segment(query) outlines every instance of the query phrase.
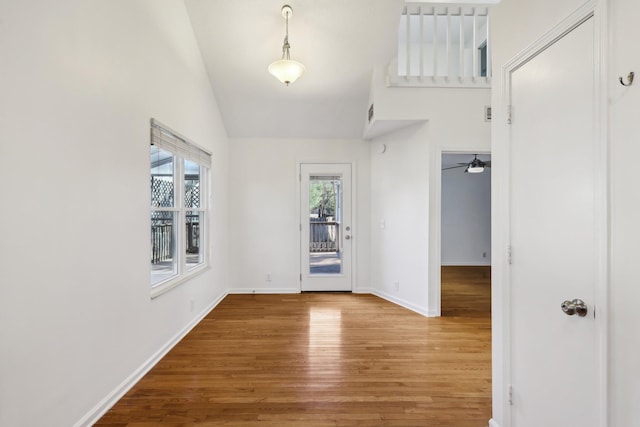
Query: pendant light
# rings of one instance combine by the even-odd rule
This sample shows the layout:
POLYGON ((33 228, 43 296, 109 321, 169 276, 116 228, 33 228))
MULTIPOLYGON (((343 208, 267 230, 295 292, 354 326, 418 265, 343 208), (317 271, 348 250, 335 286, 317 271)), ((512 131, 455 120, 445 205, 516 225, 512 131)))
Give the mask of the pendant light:
POLYGON ((268 68, 268 71, 279 80, 287 86, 295 81, 304 73, 305 69, 304 65, 296 61, 290 59, 290 46, 288 38, 288 23, 289 19, 292 15, 292 8, 288 5, 284 5, 281 11, 282 15, 285 19, 285 27, 286 31, 282 49, 282 59, 276 61, 270 64, 268 68))

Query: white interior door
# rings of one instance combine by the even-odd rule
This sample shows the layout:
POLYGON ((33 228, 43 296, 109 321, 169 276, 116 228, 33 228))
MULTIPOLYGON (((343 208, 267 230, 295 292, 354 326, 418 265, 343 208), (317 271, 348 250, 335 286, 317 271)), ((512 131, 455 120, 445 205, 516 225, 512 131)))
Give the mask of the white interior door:
POLYGON ((353 232, 351 218, 352 207, 351 202, 352 186, 351 173, 351 164, 300 164, 301 195, 300 218, 301 242, 301 291, 352 291, 352 242, 353 232))
POLYGON ((510 313, 512 421, 514 426, 571 426, 590 427, 598 425, 598 363, 596 347, 596 320, 594 316, 594 303, 598 261, 597 172, 595 114, 594 19, 590 18, 552 44, 512 73, 511 88, 512 113, 510 219, 512 262, 510 270, 510 313), (586 316, 568 315, 560 308, 564 300, 582 299, 589 308, 586 316))

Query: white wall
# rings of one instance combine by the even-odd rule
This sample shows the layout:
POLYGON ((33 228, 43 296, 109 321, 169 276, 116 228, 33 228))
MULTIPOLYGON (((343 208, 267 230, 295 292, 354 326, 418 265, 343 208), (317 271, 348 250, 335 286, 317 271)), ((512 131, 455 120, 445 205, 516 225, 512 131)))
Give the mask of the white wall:
POLYGON ((371 288, 375 293, 426 315, 439 315, 440 247, 440 159, 443 151, 490 152, 490 124, 483 121, 484 106, 490 104, 490 91, 486 89, 445 89, 441 88, 421 89, 391 88, 385 85, 385 71, 381 66, 374 70, 371 99, 375 106, 375 118, 381 121, 424 120, 423 124, 418 124, 378 137, 372 141, 371 180, 372 193, 371 206, 372 241, 371 256, 371 288), (378 148, 384 143, 388 150, 381 155, 378 148), (400 281, 399 291, 395 291, 394 281, 400 281), (385 228, 380 228, 381 220, 385 220, 385 228))
POLYGON ((0 426, 66 426, 88 422, 107 404, 109 395, 131 384, 125 380, 224 295, 227 284, 227 170, 226 136, 182 0, 100 0, 18 1, 8 0, 0 3, 0 94, 0 196, 3 202, 0 225, 0 343, 0 426), (149 277, 149 120, 152 116, 213 152, 213 267, 204 274, 151 301, 149 277))
POLYGON ((298 176, 297 167, 300 162, 355 162, 356 168, 353 182, 356 187, 355 220, 352 227, 356 254, 354 292, 369 284, 369 223, 370 189, 369 184, 370 170, 369 161, 370 144, 361 140, 344 140, 252 139, 231 139, 230 144, 230 228, 231 237, 229 249, 230 265, 230 292, 300 292, 300 249, 298 176), (266 273, 271 273, 271 283, 265 280, 266 273))
POLYGON ((640 345, 640 335, 638 329, 637 303, 640 299, 640 284, 638 280, 638 256, 640 252, 640 227, 638 223, 640 216, 640 192, 638 188, 638 178, 634 168, 640 158, 640 79, 640 58, 637 54, 640 34, 637 18, 640 14, 640 3, 635 0, 616 0, 611 2, 611 60, 609 81, 611 85, 610 101, 611 109, 611 235, 610 332, 609 364, 610 368, 610 426, 629 426, 637 424, 640 416, 640 367, 638 356, 640 345), (616 81, 620 75, 625 79, 630 71, 636 71, 636 80, 632 87, 625 88, 616 81))
MULTIPOLYGON (((640 400, 640 367, 637 356, 640 340, 637 330, 636 301, 640 300, 640 287, 637 283, 637 255, 640 251, 640 230, 637 219, 640 215, 640 200, 634 168, 640 153, 637 137, 640 133, 640 124, 637 119, 640 112, 640 88, 637 82, 629 88, 622 87, 617 81, 618 77, 640 69, 640 61, 635 53, 640 32, 636 19, 640 10, 640 4, 634 0, 602 0, 599 5, 609 11, 608 34, 604 35, 606 68, 610 71, 606 82, 609 92, 610 197, 610 268, 608 326, 608 378, 609 426, 634 426, 640 418, 640 408, 637 404, 640 400)), ((494 7, 492 18, 492 28, 494 76, 498 77, 497 69, 583 4, 584 0, 520 0, 519 2, 505 1, 494 7)), ((504 392, 500 370, 504 363, 499 353, 494 350, 494 397, 493 401, 494 417, 497 425, 507 425, 504 392)), ((494 138, 493 165, 500 165, 508 139, 507 128, 497 125, 493 129, 494 138)), ((496 89, 493 93, 493 123, 504 123, 506 107, 502 102, 502 92, 496 89)), ((502 231, 494 225, 494 243, 503 241, 502 231)), ((495 197, 505 189, 499 182, 494 187, 495 197)), ((500 267, 493 274, 495 284, 499 279, 500 267)), ((501 88, 497 81, 493 88, 501 88)), ((494 167, 494 181, 498 171, 494 167)))
POLYGON ((423 314, 428 314, 427 301, 429 222, 429 194, 428 190, 429 176, 429 148, 426 142, 428 125, 415 125, 409 128, 379 138, 373 142, 371 184, 372 191, 371 210, 371 291, 377 294, 423 314), (385 153, 380 153, 382 143, 386 146, 385 153), (399 290, 395 290, 395 282, 399 283, 399 290))
MULTIPOLYGON (((442 170, 441 214, 441 264, 466 266, 475 265, 491 265, 491 168, 485 168, 484 172, 477 174, 464 173, 465 168, 442 170)), ((459 155, 461 162, 468 161, 474 157, 468 155, 459 155)))

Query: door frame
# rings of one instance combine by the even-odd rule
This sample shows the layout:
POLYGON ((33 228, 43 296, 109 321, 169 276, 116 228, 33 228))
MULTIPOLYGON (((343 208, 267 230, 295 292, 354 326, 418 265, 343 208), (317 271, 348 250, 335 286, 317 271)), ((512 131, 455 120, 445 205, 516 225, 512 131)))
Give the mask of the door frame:
POLYGON ((608 364, 607 351, 609 255, 609 159, 607 89, 608 75, 605 56, 608 30, 606 0, 590 0, 502 67, 501 110, 495 117, 494 131, 498 131, 503 138, 494 139, 494 152, 492 158, 499 166, 492 171, 492 191, 495 211, 492 215, 492 277, 493 281, 492 308, 492 345, 493 419, 489 421, 491 427, 512 427, 510 396, 511 373, 510 286, 510 271, 508 258, 510 250, 510 185, 511 133, 509 125, 512 90, 511 80, 514 72, 588 19, 594 19, 594 73, 596 84, 594 91, 594 127, 597 140, 597 163, 595 167, 595 188, 597 252, 595 295, 594 305, 597 309, 596 334, 596 357, 598 368, 596 375, 598 400, 600 405, 598 409, 598 426, 606 427, 608 420, 608 364))
MULTIPOLYGON (((441 315, 441 279, 442 221, 442 158, 443 154, 467 154, 471 155, 478 154, 492 155, 491 150, 485 147, 479 148, 470 147, 456 148, 437 146, 435 148, 434 163, 431 168, 435 172, 432 176, 433 188, 431 206, 437 207, 431 212, 432 218, 430 234, 432 237, 432 249, 430 258, 429 273, 430 292, 429 299, 428 315, 436 317, 441 315)), ((491 190, 493 195, 493 186, 491 190)))
POLYGON ((299 271, 298 292, 302 294, 302 257, 303 253, 302 242, 302 232, 300 220, 302 216, 301 207, 301 193, 302 165, 305 164, 346 165, 347 164, 351 166, 351 232, 352 239, 351 246, 351 292, 354 293, 358 292, 357 281, 357 260, 358 234, 359 230, 358 226, 357 217, 357 170, 355 161, 329 161, 307 160, 298 160, 296 163, 296 205, 295 212, 297 212, 298 232, 298 258, 297 263, 299 271))

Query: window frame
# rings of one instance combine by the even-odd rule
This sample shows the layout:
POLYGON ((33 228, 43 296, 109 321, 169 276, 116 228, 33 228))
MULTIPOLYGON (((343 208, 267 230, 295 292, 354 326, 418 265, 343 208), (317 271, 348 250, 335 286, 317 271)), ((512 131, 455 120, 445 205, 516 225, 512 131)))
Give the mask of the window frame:
MULTIPOLYGON (((154 146, 173 155, 173 207, 152 206, 153 200, 150 191, 149 196, 150 212, 148 216, 150 234, 152 229, 152 217, 154 212, 174 212, 174 255, 176 267, 176 273, 172 276, 154 283, 152 280, 153 268, 150 260, 149 267, 149 281, 152 299, 168 291, 198 275, 210 268, 210 256, 209 251, 210 243, 209 230, 210 196, 208 183, 211 172, 211 153, 156 120, 152 118, 150 122, 150 147, 154 146), (199 234, 199 243, 198 250, 201 254, 199 258, 201 262, 194 264, 187 264, 187 228, 186 224, 187 212, 199 212, 201 218, 199 234), (186 161, 190 161, 199 165, 199 207, 187 207, 185 199, 186 189, 186 161)), ((152 260, 152 243, 149 247, 149 259, 152 260)), ((151 177, 153 164, 149 163, 149 171, 151 177)))

